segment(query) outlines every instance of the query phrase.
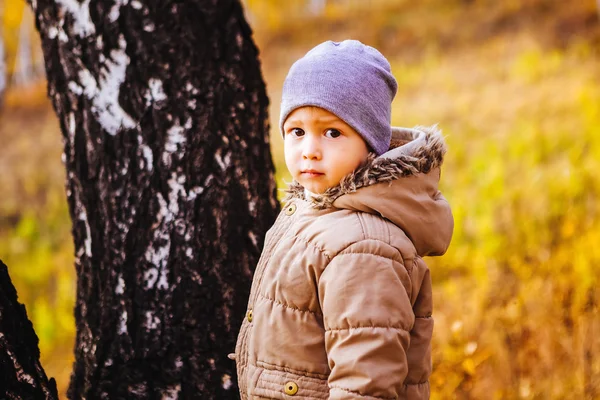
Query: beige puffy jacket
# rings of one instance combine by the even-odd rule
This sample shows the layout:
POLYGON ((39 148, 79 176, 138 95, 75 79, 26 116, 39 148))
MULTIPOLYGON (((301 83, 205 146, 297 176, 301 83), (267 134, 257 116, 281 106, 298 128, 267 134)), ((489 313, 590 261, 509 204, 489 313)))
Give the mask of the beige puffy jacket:
POLYGON ((377 158, 370 157, 366 164, 321 196, 306 198, 302 187, 297 184, 291 186, 284 208, 267 234, 264 249, 255 272, 246 316, 239 334, 235 355, 241 399, 429 399, 429 377, 431 373, 432 297, 430 273, 422 257, 443 254, 449 245, 453 229, 453 219, 449 205, 437 188, 445 147, 441 133, 434 128, 418 127, 414 129, 394 128, 391 150, 377 158))

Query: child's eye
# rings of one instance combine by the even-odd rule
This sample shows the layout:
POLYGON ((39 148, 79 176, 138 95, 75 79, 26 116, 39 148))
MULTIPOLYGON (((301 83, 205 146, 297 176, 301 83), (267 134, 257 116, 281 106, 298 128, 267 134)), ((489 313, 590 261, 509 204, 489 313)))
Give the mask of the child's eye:
POLYGON ((295 137, 299 137, 304 136, 305 133, 302 129, 298 128, 294 128, 289 131, 289 134, 295 136, 295 137))
POLYGON ((340 131, 336 129, 330 128, 325 132, 325 136, 331 138, 336 138, 342 135, 340 131))

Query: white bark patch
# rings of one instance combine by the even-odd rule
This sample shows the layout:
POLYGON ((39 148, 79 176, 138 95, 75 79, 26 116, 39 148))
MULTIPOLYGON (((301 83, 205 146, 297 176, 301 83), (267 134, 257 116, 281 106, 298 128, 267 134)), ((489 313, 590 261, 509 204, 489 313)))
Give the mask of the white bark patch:
POLYGON ((163 194, 157 193, 157 200, 159 204, 160 208, 157 217, 157 221, 153 226, 153 228, 158 226, 161 225, 166 225, 162 222, 170 223, 172 218, 170 218, 168 211, 167 204, 162 195, 163 194))
POLYGON ((249 231, 248 234, 248 236, 255 247, 257 247, 257 238, 255 234, 251 231, 249 231))
POLYGON ((55 26, 50 26, 47 31, 47 35, 49 39, 53 40, 57 38, 58 36, 59 41, 66 43, 69 39, 63 29, 64 22, 64 18, 59 20, 57 25, 55 26))
POLYGON ((114 135, 118 132, 121 127, 128 129, 134 128, 136 124, 133 120, 121 107, 118 100, 121 84, 125 81, 126 69, 130 60, 125 52, 126 46, 126 42, 123 35, 119 35, 119 48, 111 51, 111 60, 107 60, 106 65, 106 73, 101 76, 98 94, 94 100, 94 104, 98 110, 98 121, 109 134, 114 135))
POLYGON ((192 280, 198 284, 199 285, 201 285, 203 281, 202 278, 197 272, 193 271, 192 274, 192 280))
POLYGON ((118 294, 123 294, 124 292, 125 287, 125 283, 121 275, 119 273, 118 279, 117 286, 115 289, 115 293, 118 294))
POLYGON ((97 85, 96 80, 92 75, 92 74, 89 70, 84 68, 79 73, 79 81, 84 88, 84 92, 85 96, 91 99, 98 94, 98 83, 97 85))
POLYGON ((149 146, 145 145, 144 145, 140 148, 142 149, 142 153, 146 162, 146 168, 149 172, 153 170, 153 153, 149 146))
POLYGON ((175 363, 174 363, 176 370, 179 370, 183 365, 183 364, 182 360, 180 356, 177 356, 176 360, 175 358, 175 363))
POLYGON ((189 92, 194 95, 199 93, 199 90, 192 85, 192 84, 188 82, 185 89, 189 92))
MULTIPOLYGON (((186 176, 173 172, 167 183, 169 187, 168 199, 166 201, 160 193, 157 194, 157 200, 160 208, 157 214, 156 222, 152 226, 154 238, 153 242, 161 244, 148 248, 145 255, 146 260, 152 265, 145 274, 148 289, 154 288, 155 283, 157 289, 167 290, 169 286, 167 265, 170 253, 171 237, 171 232, 175 221, 179 213, 179 200, 187 201, 188 197, 185 188, 186 176)), ((176 122, 167 132, 163 160, 166 165, 171 165, 173 153, 181 154, 180 146, 187 142, 183 133, 192 126, 192 122, 189 118, 182 127, 176 122)))
POLYGON ((211 184, 214 177, 211 173, 205 180, 204 183, 204 187, 210 187, 210 183, 211 184))
POLYGON ((120 317, 120 322, 118 332, 120 334, 126 334, 127 332, 127 317, 128 319, 127 311, 123 311, 123 312, 120 317))
POLYGON ((55 2, 73 17, 73 31, 76 36, 85 37, 95 33, 95 26, 91 19, 89 9, 90 0, 85 0, 81 3, 76 0, 58 0, 55 2))
POLYGON ((74 140, 76 129, 76 123, 75 116, 73 112, 68 113, 68 122, 67 127, 68 131, 69 139, 73 146, 74 148, 74 140))
POLYGON ((83 88, 80 86, 74 81, 70 81, 68 84, 68 87, 70 91, 79 96, 80 95, 83 93, 83 88))
POLYGON ((111 51, 110 59, 106 60, 103 70, 98 81, 92 75, 89 70, 84 68, 79 73, 78 77, 85 96, 92 101, 92 110, 102 128, 111 135, 116 135, 122 128, 129 129, 135 128, 136 124, 132 117, 127 114, 119 104, 119 95, 121 84, 125 81, 126 69, 130 60, 125 52, 126 46, 126 42, 123 35, 119 35, 119 47, 111 51))
POLYGON ((166 388, 161 398, 161 400, 177 400, 179 397, 179 393, 181 389, 181 385, 177 383, 177 385, 166 388))
POLYGON ((155 268, 151 268, 144 272, 144 280, 147 281, 146 287, 149 289, 153 288, 157 280, 158 276, 158 270, 155 268))
POLYGON ((173 219, 173 215, 170 210, 169 206, 160 193, 158 193, 157 198, 160 208, 157 216, 157 220, 153 226, 154 232, 154 243, 162 243, 157 246, 152 246, 148 248, 145 254, 145 258, 152 265, 145 273, 145 280, 147 280, 147 289, 152 289, 158 280, 157 289, 168 289, 167 272, 166 268, 168 261, 171 241, 170 236, 170 230, 173 219), (160 274, 160 281, 158 279, 160 274))
POLYGON ((91 242, 91 232, 87 217, 87 213, 83 210, 79 213, 78 218, 79 220, 84 222, 85 230, 84 247, 79 250, 77 254, 79 258, 83 253, 88 257, 92 257, 91 242))
POLYGON ((177 145, 180 144, 185 143, 186 139, 182 133, 184 132, 184 128, 178 124, 173 125, 167 132, 167 140, 165 144, 165 151, 169 153, 173 153, 173 152, 177 151, 177 145))
POLYGON ((178 202, 180 197, 187 198, 184 185, 186 181, 185 175, 177 175, 176 173, 172 173, 171 179, 169 179, 168 184, 170 188, 168 209, 171 214, 171 221, 178 214, 179 210, 179 206, 178 202))
POLYGON ((62 28, 59 31, 58 37, 61 42, 66 43, 67 43, 69 38, 62 28))
POLYGON ((164 100, 167 98, 163 88, 163 84, 161 80, 153 78, 149 80, 148 84, 149 90, 145 94, 146 104, 147 106, 151 104, 152 100, 156 102, 164 100))
POLYGON ((58 36, 58 29, 55 27, 50 27, 47 31, 48 38, 53 40, 54 39, 58 36))
POLYGON ((229 390, 230 389, 232 385, 231 376, 228 374, 224 374, 222 377, 222 386, 225 390, 229 390))
POLYGON ((160 271, 160 277, 157 284, 157 289, 161 289, 164 290, 168 289, 167 271, 166 268, 165 268, 160 271))
POLYGON ((138 145, 141 150, 143 160, 140 160, 139 165, 140 170, 145 168, 148 172, 153 170, 154 155, 150 147, 144 143, 142 136, 138 134, 137 139, 138 145))
POLYGON ((172 159, 174 153, 178 152, 179 147, 184 145, 186 142, 186 138, 184 134, 186 128, 191 127, 191 119, 188 119, 183 127, 177 122, 167 131, 167 135, 164 147, 164 150, 162 158, 165 165, 168 167, 171 165, 172 159))
POLYGON ((108 16, 110 22, 113 23, 117 21, 120 15, 120 4, 116 3, 111 7, 111 9, 108 16))
POLYGON ((150 311, 146 311, 146 327, 149 329, 156 329, 160 322, 160 320, 150 311))
POLYGON ((30 385, 34 386, 35 385, 35 381, 32 376, 24 372, 22 371, 24 370, 20 370, 18 371, 17 372, 17 377, 20 382, 25 382, 30 385))
POLYGON ((197 186, 190 189, 190 191, 187 198, 189 200, 194 200, 196 197, 204 192, 204 188, 202 187, 197 186))
POLYGON ((109 18, 110 22, 116 22, 120 15, 120 9, 122 5, 127 5, 127 4, 129 0, 115 0, 115 4, 112 6, 109 14, 109 18))
POLYGON ((89 70, 83 69, 79 72, 78 77, 80 82, 83 87, 83 94, 90 99, 94 98, 98 93, 98 86, 96 80, 92 75, 89 70))
POLYGON ((231 153, 227 152, 223 158, 221 155, 221 151, 219 148, 215 154, 215 159, 219 165, 222 170, 224 170, 228 168, 230 164, 231 157, 231 153))

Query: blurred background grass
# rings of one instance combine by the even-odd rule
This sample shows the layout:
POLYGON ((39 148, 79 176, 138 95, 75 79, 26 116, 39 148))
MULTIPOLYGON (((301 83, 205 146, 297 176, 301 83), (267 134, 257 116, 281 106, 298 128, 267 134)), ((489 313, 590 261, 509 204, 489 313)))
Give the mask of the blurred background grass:
MULTIPOLYGON (((393 108, 393 125, 439 124, 447 137, 449 149, 442 177, 442 189, 452 205, 457 225, 451 248, 444 257, 429 260, 434 281, 436 326, 433 347, 432 399, 600 399, 600 330, 598 277, 600 270, 600 16, 596 1, 526 0, 369 0, 245 0, 247 17, 254 30, 271 104, 272 146, 280 188, 288 178, 277 126, 281 85, 291 63, 322 40, 358 39, 377 48, 389 59, 400 87, 393 108)), ((69 217, 64 192, 64 170, 61 160, 62 143, 57 121, 46 98, 41 55, 31 15, 20 0, 0 0, 2 35, 5 42, 9 84, 0 113, 0 256, 10 268, 10 273, 39 336, 43 364, 48 374, 56 377, 63 398, 70 374, 74 333, 73 308, 75 296, 75 279, 69 217)))

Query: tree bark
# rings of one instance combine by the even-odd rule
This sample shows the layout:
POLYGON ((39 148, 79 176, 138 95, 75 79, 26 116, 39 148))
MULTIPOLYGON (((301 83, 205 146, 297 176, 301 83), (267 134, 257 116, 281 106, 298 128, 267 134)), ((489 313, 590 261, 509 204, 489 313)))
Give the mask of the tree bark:
POLYGON ((70 399, 88 398, 167 399, 185 398, 238 399, 235 365, 226 355, 233 351, 238 330, 244 314, 253 270, 262 249, 264 236, 279 210, 268 138, 267 99, 255 45, 238 0, 176 2, 168 0, 129 1, 29 0, 36 16, 36 25, 42 40, 50 96, 63 132, 67 198, 71 215, 76 256, 77 285, 75 362, 68 393, 70 399))
POLYGON ((38 346, 38 338, 35 333, 32 325, 27 316, 25 306, 18 302, 17 293, 11 281, 6 265, 0 259, 0 399, 58 399, 56 384, 53 378, 48 379, 39 361, 40 354, 38 346))

